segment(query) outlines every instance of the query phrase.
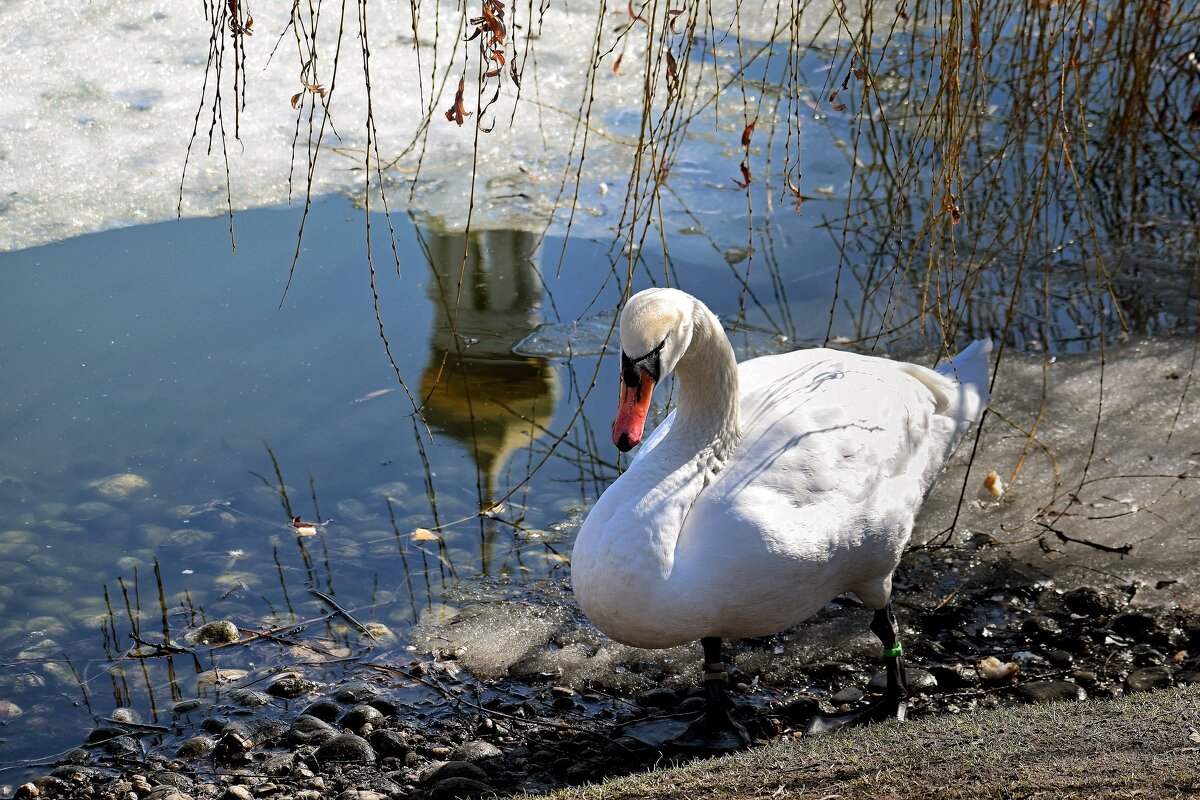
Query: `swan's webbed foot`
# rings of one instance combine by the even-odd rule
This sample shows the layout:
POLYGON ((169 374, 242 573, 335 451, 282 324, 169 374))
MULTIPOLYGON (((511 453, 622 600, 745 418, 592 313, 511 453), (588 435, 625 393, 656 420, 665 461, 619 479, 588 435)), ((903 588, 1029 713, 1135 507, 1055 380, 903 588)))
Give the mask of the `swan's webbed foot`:
POLYGON ((707 637, 701 640, 705 655, 704 667, 705 707, 703 714, 680 735, 667 743, 673 747, 694 752, 715 753, 729 752, 746 748, 751 744, 752 739, 746 728, 735 720, 732 713, 733 705, 727 694, 725 686, 728 679, 720 653, 721 640, 716 637, 707 637))
POLYGON ((813 716, 808 721, 803 732, 806 736, 826 733, 848 727, 867 725, 894 719, 901 721, 906 720, 907 703, 905 699, 884 698, 863 709, 838 714, 813 716))
POLYGON ((884 698, 861 710, 831 715, 818 715, 809 719, 804 731, 805 735, 820 734, 846 727, 871 724, 893 719, 903 722, 906 718, 909 693, 902 649, 898 636, 898 628, 890 603, 876 612, 870 627, 883 643, 887 680, 884 698))
POLYGON ((690 725, 685 732, 668 743, 672 747, 693 752, 722 753, 744 749, 750 745, 752 740, 746 728, 734 720, 728 709, 723 708, 716 711, 707 708, 702 716, 690 725))

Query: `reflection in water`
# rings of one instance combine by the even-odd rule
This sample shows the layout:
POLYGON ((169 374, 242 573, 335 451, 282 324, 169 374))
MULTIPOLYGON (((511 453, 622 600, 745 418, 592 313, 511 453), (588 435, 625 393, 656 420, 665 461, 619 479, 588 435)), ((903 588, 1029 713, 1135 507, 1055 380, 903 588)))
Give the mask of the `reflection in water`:
MULTIPOLYGON (((529 457, 521 475, 522 479, 534 458, 530 446, 546 429, 552 419, 559 392, 556 372, 545 359, 514 355, 513 347, 541 321, 542 284, 536 261, 537 238, 531 233, 516 231, 475 231, 469 236, 424 231, 422 238, 432 274, 427 290, 435 311, 429 358, 421 379, 424 418, 434 431, 460 442, 472 456, 476 470, 476 490, 479 509, 488 509, 503 495, 498 486, 507 463, 518 450, 525 448, 529 457)), ((481 571, 488 575, 496 530, 492 520, 480 518, 481 571)))

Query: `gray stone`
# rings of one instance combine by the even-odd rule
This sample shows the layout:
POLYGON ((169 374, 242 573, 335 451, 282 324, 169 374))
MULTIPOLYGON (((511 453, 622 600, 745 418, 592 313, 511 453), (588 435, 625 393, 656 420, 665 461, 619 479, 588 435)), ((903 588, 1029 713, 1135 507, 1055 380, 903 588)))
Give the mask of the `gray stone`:
POLYGON ((378 689, 371 684, 360 681, 354 681, 346 684, 340 687, 335 695, 335 699, 342 703, 352 703, 356 704, 363 703, 375 697, 378 693, 378 689))
POLYGON ((1164 666, 1153 666, 1135 670, 1126 679, 1126 688, 1132 692, 1145 692, 1168 687, 1172 684, 1170 669, 1164 666))
POLYGON ((185 637, 190 643, 202 645, 217 645, 233 643, 239 641, 240 633, 237 627, 233 622, 226 620, 218 620, 206 624, 185 637))
POLYGON ((838 705, 855 703, 863 699, 865 693, 856 687, 846 687, 833 695, 830 699, 833 704, 838 705))
POLYGON ((329 700, 323 699, 310 704, 302 713, 317 718, 326 722, 333 722, 341 712, 341 707, 336 703, 329 700))
POLYGON ((1051 617, 1042 615, 1034 615, 1027 618, 1022 624, 1021 629, 1028 636, 1041 639, 1051 639, 1061 634, 1062 629, 1058 621, 1051 617))
POLYGON ((194 800, 190 795, 180 791, 179 789, 173 786, 159 786, 142 796, 142 800, 194 800))
POLYGON ((267 687, 267 693, 276 697, 288 699, 293 699, 313 691, 318 687, 317 683, 294 674, 287 674, 278 678, 267 687))
POLYGON ((450 778, 464 778, 482 782, 487 780, 487 773, 475 764, 465 761, 453 760, 440 763, 427 772, 423 771, 421 777, 423 783, 435 784, 450 778))
POLYGON ((384 719, 384 715, 377 709, 369 705, 362 704, 356 706, 344 714, 339 722, 342 727, 354 731, 358 731, 365 725, 369 724, 375 726, 379 725, 384 719))
POLYGON ((378 756, 382 758, 404 758, 409 752, 410 748, 403 734, 393 730, 375 730, 367 738, 378 756))
POLYGON ((237 785, 226 787, 224 793, 220 796, 220 800, 253 800, 253 796, 249 789, 243 786, 237 785))
POLYGON ((271 757, 262 764, 260 768, 261 773, 266 776, 276 778, 290 775, 295 765, 295 758, 294 754, 289 753, 271 757))
POLYGON ((675 707, 678 703, 679 699, 675 691, 667 687, 657 687, 641 693, 636 700, 639 705, 649 708, 655 708, 670 709, 675 707))
POLYGON ((322 744, 316 751, 316 759, 323 764, 332 763, 373 763, 375 759, 375 754, 370 745, 366 740, 352 733, 343 733, 335 736, 322 744))
POLYGON ((1112 594, 1103 594, 1090 587, 1082 587, 1064 594, 1062 599, 1068 610, 1075 614, 1092 617, 1097 616, 1105 616, 1117 611, 1121 604, 1112 594))
POLYGON ((475 762, 490 758, 498 757, 502 755, 500 748, 488 742, 480 740, 473 740, 462 743, 449 754, 452 761, 458 761, 475 762))
POLYGON ((1070 681, 1058 680, 1048 680, 1046 681, 1035 681, 1022 684, 1016 689, 1016 693, 1022 700, 1032 703, 1043 703, 1086 700, 1087 694, 1083 687, 1070 681))
POLYGON ((213 738, 205 736, 195 736, 185 741, 179 748, 177 752, 177 757, 186 760, 201 758, 211 755, 216 746, 216 742, 213 738))
POLYGON ((228 697, 234 704, 244 708, 256 708, 264 706, 271 702, 270 696, 260 691, 244 688, 240 688, 229 692, 228 697))
POLYGON ((296 718, 287 735, 290 742, 298 744, 320 744, 334 737, 338 732, 326 722, 308 714, 303 714, 296 718))
POLYGON ((457 798, 477 797, 494 793, 494 788, 485 782, 465 777, 450 777, 436 783, 429 791, 428 797, 432 800, 449 800, 457 798))

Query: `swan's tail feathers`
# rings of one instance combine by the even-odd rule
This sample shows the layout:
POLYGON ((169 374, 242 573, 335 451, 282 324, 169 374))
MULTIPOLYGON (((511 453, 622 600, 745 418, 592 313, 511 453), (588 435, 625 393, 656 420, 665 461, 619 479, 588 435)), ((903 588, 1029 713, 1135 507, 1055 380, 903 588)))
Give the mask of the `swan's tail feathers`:
POLYGON ((954 416, 962 434, 981 418, 989 399, 990 357, 993 347, 991 339, 980 339, 973 342, 948 362, 937 367, 935 371, 946 377, 953 379, 958 385, 954 416))

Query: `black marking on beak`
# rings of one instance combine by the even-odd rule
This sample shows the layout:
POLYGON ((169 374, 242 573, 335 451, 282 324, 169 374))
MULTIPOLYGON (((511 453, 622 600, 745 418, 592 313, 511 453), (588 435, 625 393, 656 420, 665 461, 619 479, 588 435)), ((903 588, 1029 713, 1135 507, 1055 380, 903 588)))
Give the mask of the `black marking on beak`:
POLYGON ((666 338, 648 353, 636 358, 631 358, 623 350, 621 356, 621 375, 623 383, 630 388, 638 388, 641 382, 641 372, 643 371, 657 383, 660 378, 661 367, 660 358, 666 338))

